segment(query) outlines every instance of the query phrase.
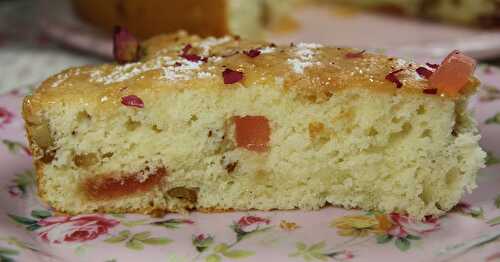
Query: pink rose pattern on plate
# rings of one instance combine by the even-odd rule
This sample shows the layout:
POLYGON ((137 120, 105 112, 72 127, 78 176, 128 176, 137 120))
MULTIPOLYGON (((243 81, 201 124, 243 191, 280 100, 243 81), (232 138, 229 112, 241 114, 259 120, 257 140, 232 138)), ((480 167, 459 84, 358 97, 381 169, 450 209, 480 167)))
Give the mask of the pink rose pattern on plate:
POLYGON ((25 144, 19 108, 24 91, 20 90, 13 91, 0 97, 0 153, 2 157, 1 196, 0 206, 5 214, 0 220, 0 261, 35 261, 39 255, 64 261, 82 260, 87 261, 133 261, 156 258, 163 259, 167 253, 167 261, 267 261, 270 257, 275 261, 372 261, 376 259, 416 261, 426 260, 495 261, 499 258, 500 222, 500 145, 494 135, 500 131, 500 87, 494 87, 500 80, 497 70, 490 70, 480 78, 486 82, 475 111, 483 137, 483 146, 488 153, 487 166, 478 180, 480 189, 458 204, 448 215, 441 218, 428 217, 422 221, 415 221, 402 214, 395 213, 387 214, 330 208, 312 212, 295 211, 210 214, 194 213, 187 215, 171 214, 159 219, 130 214, 58 216, 36 199, 35 176, 31 166, 30 153, 25 144), (283 230, 283 221, 293 221, 293 230, 283 230))
POLYGON ((81 215, 79 216, 54 216, 45 218, 38 221, 38 225, 41 227, 37 232, 38 236, 44 241, 52 243, 73 242, 83 242, 93 240, 102 235, 108 233, 108 230, 119 224, 119 221, 112 219, 108 219, 98 215, 81 215))
POLYGON ((234 224, 234 229, 236 232, 249 233, 250 233, 257 230, 262 226, 268 225, 270 224, 270 220, 266 218, 262 218, 257 216, 244 216, 239 219, 237 223, 234 224))
POLYGON ((2 107, 0 107, 0 128, 2 128, 6 125, 10 123, 11 123, 12 120, 14 116, 15 115, 6 109, 2 107))

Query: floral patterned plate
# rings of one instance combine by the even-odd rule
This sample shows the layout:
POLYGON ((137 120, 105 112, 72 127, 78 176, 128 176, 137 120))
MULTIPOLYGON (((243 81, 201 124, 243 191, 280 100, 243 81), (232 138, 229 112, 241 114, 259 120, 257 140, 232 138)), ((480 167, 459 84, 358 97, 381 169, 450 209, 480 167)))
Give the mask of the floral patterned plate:
POLYGON ((438 219, 428 218, 424 221, 414 221, 401 214, 384 214, 328 207, 317 211, 236 212, 217 214, 192 213, 184 215, 170 214, 160 218, 128 214, 64 216, 54 216, 54 212, 37 199, 34 186, 34 175, 29 151, 26 147, 20 109, 22 98, 29 89, 20 89, 0 96, 0 211, 0 261, 205 261, 209 262, 230 261, 348 261, 480 261, 500 261, 500 132, 500 69, 482 66, 478 70, 478 74, 483 83, 475 111, 483 138, 481 142, 484 149, 489 152, 488 167, 484 168, 478 178, 479 187, 454 208, 449 214, 438 219))

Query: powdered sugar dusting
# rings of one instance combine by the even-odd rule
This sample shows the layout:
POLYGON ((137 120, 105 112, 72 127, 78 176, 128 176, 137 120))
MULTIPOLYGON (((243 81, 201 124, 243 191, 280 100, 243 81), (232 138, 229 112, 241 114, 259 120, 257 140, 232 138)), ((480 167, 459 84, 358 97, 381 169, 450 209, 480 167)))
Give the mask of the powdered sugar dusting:
POLYGON ((160 68, 159 59, 154 60, 158 63, 141 63, 139 62, 135 63, 131 63, 125 64, 121 66, 116 66, 110 74, 104 75, 102 71, 98 70, 92 72, 90 76, 91 76, 91 81, 96 82, 102 83, 106 85, 127 80, 145 72, 153 70, 160 68))
POLYGON ((173 80, 188 80, 192 78, 193 76, 193 71, 197 69, 199 69, 200 65, 204 62, 200 61, 195 62, 183 59, 177 61, 164 67, 163 68, 163 74, 162 79, 173 80), (175 62, 179 63, 181 64, 179 65, 175 65, 175 62))
POLYGON ((405 60, 399 58, 395 60, 396 67, 398 67, 395 69, 403 68, 408 66, 408 62, 405 60))
POLYGON ((198 72, 197 75, 198 78, 210 78, 215 76, 212 73, 208 72, 198 72))
POLYGON ((273 53, 276 49, 277 48, 271 47, 266 47, 259 49, 259 50, 261 54, 264 54, 273 53))
POLYGON ((299 43, 296 45, 297 49, 315 49, 322 48, 323 46, 323 45, 315 43, 299 43))
POLYGON ((214 57, 209 57, 208 60, 214 63, 217 63, 222 61, 223 59, 222 57, 218 56, 212 56, 214 57))
POLYGON ((424 81, 428 81, 417 73, 415 69, 421 65, 416 64, 418 63, 413 62, 409 62, 406 60, 399 58, 394 61, 395 63, 395 69, 404 69, 402 68, 408 69, 403 72, 404 74, 404 79, 402 79, 403 84, 404 83, 408 80, 424 81), (415 65, 415 68, 412 68, 410 68, 410 64, 415 65))
POLYGON ((409 62, 406 60, 399 58, 395 60, 396 68, 396 69, 403 68, 408 68, 408 70, 405 70, 404 73, 405 78, 401 80, 404 83, 408 80, 424 81, 428 81, 419 74, 417 73, 416 68, 423 65, 420 65, 414 62, 409 62), (414 68, 410 68, 410 64, 414 65, 415 67, 414 68))
POLYGON ((210 37, 206 39, 199 43, 199 47, 202 49, 201 54, 203 56, 208 56, 210 51, 211 47, 223 44, 228 42, 232 40, 233 39, 229 36, 224 36, 226 37, 218 38, 210 37))
POLYGON ((91 73, 91 81, 105 84, 106 85, 119 82, 126 81, 146 72, 160 69, 161 75, 158 79, 167 80, 189 80, 196 77, 203 78, 209 77, 210 73, 208 72, 199 72, 201 65, 205 62, 201 61, 190 61, 181 57, 174 59, 168 56, 159 56, 154 59, 144 62, 131 63, 114 67, 110 73, 105 74, 100 70, 96 70, 91 73))
MULTIPOLYGON (((202 65, 208 61, 204 60, 196 61, 187 59, 184 57, 173 58, 168 56, 159 56, 154 59, 144 62, 130 63, 123 65, 114 67, 112 71, 106 74, 100 70, 94 70, 91 74, 91 81, 105 84, 105 85, 128 80, 149 71, 158 70, 162 73, 159 79, 166 80, 189 80, 195 78, 209 78, 214 76, 210 71, 200 71, 202 65)), ((217 38, 211 37, 206 39, 195 45, 202 50, 199 54, 204 57, 208 57, 210 53, 210 49, 214 46, 220 45, 229 42, 232 38, 228 36, 221 38, 217 38)), ((222 57, 210 57, 209 61, 216 63, 221 61, 222 57)))
POLYGON ((295 52, 296 58, 290 58, 286 61, 291 65, 294 72, 298 74, 303 74, 305 68, 315 65, 320 65, 321 63, 317 61, 314 61, 314 57, 315 53, 314 49, 322 48, 322 45, 318 44, 310 43, 300 43, 295 46, 295 52))

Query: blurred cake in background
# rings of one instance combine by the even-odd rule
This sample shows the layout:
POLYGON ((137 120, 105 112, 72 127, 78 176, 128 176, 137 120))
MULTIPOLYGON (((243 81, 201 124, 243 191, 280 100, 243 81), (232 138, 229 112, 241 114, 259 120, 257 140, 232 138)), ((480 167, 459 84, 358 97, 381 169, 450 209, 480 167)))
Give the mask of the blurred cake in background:
POLYGON ((471 26, 476 26, 485 28, 500 27, 500 1, 496 0, 324 0, 324 2, 332 2, 349 5, 375 11, 379 11, 387 13, 430 19, 441 22, 446 22, 471 26))
POLYGON ((82 19, 100 28, 110 32, 115 25, 120 25, 125 27, 134 34, 143 39, 157 34, 173 32, 183 29, 191 33, 203 36, 221 36, 229 34, 238 35, 248 38, 261 38, 265 35, 263 28, 277 22, 279 18, 285 16, 298 0, 207 0, 203 1, 193 0, 174 1, 170 0, 150 0, 146 1, 136 0, 73 0, 74 9, 82 19))

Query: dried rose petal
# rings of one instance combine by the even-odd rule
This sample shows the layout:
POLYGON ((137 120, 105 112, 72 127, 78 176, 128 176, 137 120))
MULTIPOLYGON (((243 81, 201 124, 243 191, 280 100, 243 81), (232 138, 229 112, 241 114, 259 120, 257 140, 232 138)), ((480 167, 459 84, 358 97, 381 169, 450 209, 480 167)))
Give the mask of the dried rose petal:
POLYGON ((134 62, 139 60, 139 54, 140 54, 139 50, 140 46, 139 47, 139 42, 127 29, 118 26, 114 28, 113 41, 113 53, 115 61, 121 64, 130 62, 134 62))
POLYGON ((427 66, 433 69, 437 69, 439 66, 440 65, 436 64, 426 63, 427 66))
POLYGON ((423 93, 426 94, 431 94, 433 95, 437 94, 437 90, 438 92, 437 88, 426 88, 428 89, 423 89, 423 93))
POLYGON ((433 73, 433 72, 428 69, 424 67, 418 67, 416 70, 417 73, 422 77, 426 79, 429 79, 433 73))
POLYGON ((402 83, 399 79, 398 79, 396 74, 397 74, 405 69, 399 69, 394 71, 393 71, 386 75, 385 79, 392 82, 396 84, 396 88, 401 88, 403 84, 402 83))
POLYGON ((192 46, 191 44, 187 44, 181 51, 181 55, 186 55, 191 48, 192 50, 192 46))
POLYGON ((358 58, 362 58, 364 53, 367 51, 365 50, 363 50, 359 52, 349 52, 345 54, 345 58, 351 59, 358 58))
POLYGON ((186 55, 182 55, 180 56, 187 60, 193 62, 197 62, 202 60, 202 57, 199 56, 195 54, 184 54, 186 55))
POLYGON ((185 59, 192 62, 197 62, 201 61, 206 62, 209 60, 207 59, 195 54, 189 54, 189 52, 192 48, 192 46, 191 44, 187 44, 181 51, 181 55, 180 56, 185 59))
POLYGON ((252 50, 244 51, 242 52, 249 57, 253 58, 259 56, 261 53, 262 52, 258 49, 250 49, 252 50))
POLYGON ((129 95, 121 98, 121 103, 124 105, 134 107, 143 108, 144 106, 144 102, 138 96, 134 95, 129 95))
POLYGON ((229 69, 226 68, 222 73, 224 84, 232 84, 241 81, 243 78, 243 72, 241 72, 229 69))

